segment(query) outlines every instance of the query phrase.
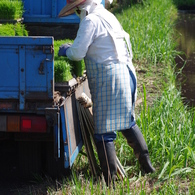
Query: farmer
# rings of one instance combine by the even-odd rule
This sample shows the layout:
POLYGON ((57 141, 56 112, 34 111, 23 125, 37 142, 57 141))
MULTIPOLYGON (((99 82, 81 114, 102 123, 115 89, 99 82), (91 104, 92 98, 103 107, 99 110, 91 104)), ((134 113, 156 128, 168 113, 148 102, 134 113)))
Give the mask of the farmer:
POLYGON ((64 44, 60 46, 58 56, 67 56, 70 60, 79 61, 84 58, 86 67, 87 74, 93 105, 93 113, 95 130, 94 138, 95 138, 100 164, 105 180, 108 186, 116 177, 117 169, 117 165, 115 147, 113 142, 116 138, 116 131, 121 131, 127 140, 128 144, 132 147, 144 173, 151 173, 155 171, 151 163, 147 146, 143 136, 135 121, 134 114, 134 107, 137 93, 137 89, 135 69, 132 63, 132 53, 130 41, 128 35, 123 29, 114 15, 105 9, 100 0, 67 0, 67 5, 63 8, 59 14, 59 17, 66 16, 75 12, 80 18, 80 25, 77 34, 77 36, 73 44, 64 44))

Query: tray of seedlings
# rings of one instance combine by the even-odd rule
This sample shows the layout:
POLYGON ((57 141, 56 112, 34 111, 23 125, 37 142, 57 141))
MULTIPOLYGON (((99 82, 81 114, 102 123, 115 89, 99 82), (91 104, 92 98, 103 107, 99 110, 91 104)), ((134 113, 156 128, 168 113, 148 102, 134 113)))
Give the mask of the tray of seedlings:
POLYGON ((58 56, 59 46, 64 43, 70 43, 73 41, 66 39, 68 40, 63 40, 55 41, 54 46, 54 61, 55 81, 55 89, 56 91, 60 91, 61 93, 65 93, 65 96, 70 94, 75 91, 75 88, 81 83, 86 80, 85 67, 85 65, 84 60, 78 61, 72 61, 67 58, 68 57, 59 56, 61 57, 58 56))
POLYGON ((14 23, 22 22, 23 20, 22 16, 23 14, 23 5, 22 0, 1 0, 0 3, 0 23, 2 24, 11 23, 16 24, 14 23))
POLYGON ((22 17, 23 13, 23 5, 22 0, 1 0, 0 3, 0 36, 28 36, 28 32, 26 31, 25 27, 22 23, 23 19, 22 17))

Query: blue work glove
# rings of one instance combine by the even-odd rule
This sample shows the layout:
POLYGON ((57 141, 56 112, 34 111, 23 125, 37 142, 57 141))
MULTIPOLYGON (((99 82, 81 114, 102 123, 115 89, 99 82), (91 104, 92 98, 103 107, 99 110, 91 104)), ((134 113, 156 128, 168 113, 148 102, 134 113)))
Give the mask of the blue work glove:
POLYGON ((65 43, 67 44, 62 44, 59 48, 58 56, 66 56, 66 50, 70 47, 71 47, 72 44, 70 43, 65 43))

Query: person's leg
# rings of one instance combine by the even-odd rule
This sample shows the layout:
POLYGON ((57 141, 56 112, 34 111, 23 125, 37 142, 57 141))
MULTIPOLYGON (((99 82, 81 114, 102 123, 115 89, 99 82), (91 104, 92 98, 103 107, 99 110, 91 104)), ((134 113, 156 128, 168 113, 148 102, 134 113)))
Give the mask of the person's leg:
MULTIPOLYGON (((134 152, 134 153, 138 159, 141 166, 145 173, 151 173, 155 171, 155 170, 152 165, 149 156, 148 148, 147 146, 144 138, 138 126, 136 125, 135 120, 133 116, 131 116, 132 118, 132 125, 129 129, 121 131, 126 138, 129 145, 133 148, 134 152)), ((135 100, 135 94, 137 83, 136 85, 136 80, 135 75, 131 72, 133 71, 129 70, 130 76, 130 84, 132 96, 132 114, 134 110, 135 100)))
POLYGON ((117 164, 115 148, 113 140, 117 139, 116 138, 116 134, 114 131, 113 133, 99 134, 95 134, 94 136, 95 138, 98 155, 99 160, 100 162, 100 166, 104 176, 105 181, 108 187, 109 186, 110 186, 112 180, 113 186, 117 175, 117 164))
POLYGON ((121 131, 122 133, 125 137, 126 138, 129 145, 129 146, 133 148, 135 156, 136 156, 141 166, 141 167, 145 173, 150 173, 155 172, 155 170, 151 163, 149 156, 148 148, 146 144, 145 140, 138 126, 136 124, 129 129, 121 131))

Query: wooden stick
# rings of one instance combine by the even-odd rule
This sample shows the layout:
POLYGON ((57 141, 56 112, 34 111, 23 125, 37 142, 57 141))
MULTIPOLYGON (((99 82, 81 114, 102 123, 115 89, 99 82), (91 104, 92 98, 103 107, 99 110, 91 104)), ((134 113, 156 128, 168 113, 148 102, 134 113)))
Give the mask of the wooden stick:
MULTIPOLYGON (((82 128, 81 128, 83 136, 85 146, 86 146, 87 153, 89 160, 91 169, 94 176, 97 176, 97 172, 96 170, 97 166, 97 162, 96 162, 92 146, 90 139, 92 139, 93 145, 94 145, 96 150, 97 150, 94 138, 94 125, 92 112, 89 109, 91 108, 86 108, 77 101, 77 107, 79 115, 79 120, 83 120, 81 121, 80 121, 82 128), (86 135, 86 131, 88 131, 88 136, 86 135), (85 126, 86 128, 86 129, 84 128, 85 126)), ((117 156, 117 171, 120 178, 122 180, 126 177, 126 173, 118 158, 117 156)))

